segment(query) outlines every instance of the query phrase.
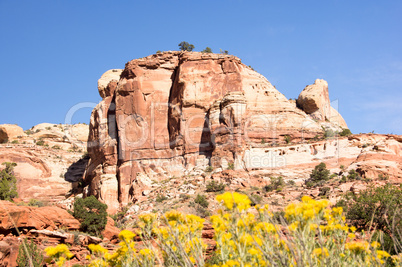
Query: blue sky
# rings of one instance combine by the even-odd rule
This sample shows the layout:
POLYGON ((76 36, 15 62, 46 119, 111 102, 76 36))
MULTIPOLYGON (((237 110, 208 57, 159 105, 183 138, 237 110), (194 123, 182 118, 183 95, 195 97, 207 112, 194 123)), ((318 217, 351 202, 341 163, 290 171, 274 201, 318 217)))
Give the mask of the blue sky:
MULTIPOLYGON (((240 0, 224 1, 168 1, 132 1, 18 0, 0 0, 0 88, 1 92, 0 123, 15 123, 26 129, 43 122, 62 123, 70 108, 82 102, 97 103, 101 100, 97 90, 97 80, 107 69, 122 68, 127 61, 152 54, 159 50, 178 50, 178 42, 187 41, 195 45, 195 50, 200 51, 209 45, 215 53, 222 49, 241 58, 243 62, 262 74, 281 92, 289 98, 296 98, 306 85, 313 83, 317 77, 328 81, 331 100, 338 100, 339 109, 353 133, 368 132, 402 134, 402 15, 402 1, 244 1, 240 0)), ((73 114, 73 122, 89 122, 91 108, 86 107, 73 114)))

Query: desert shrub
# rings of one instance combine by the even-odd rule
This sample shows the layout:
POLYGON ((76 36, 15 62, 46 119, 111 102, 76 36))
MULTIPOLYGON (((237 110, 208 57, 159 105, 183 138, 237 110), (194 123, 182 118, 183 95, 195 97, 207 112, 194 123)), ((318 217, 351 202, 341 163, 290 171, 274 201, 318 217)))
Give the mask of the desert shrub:
MULTIPOLYGON (((361 191, 359 195, 349 194, 344 195, 342 199, 337 204, 337 206, 343 207, 346 213, 346 218, 355 226, 360 230, 378 229, 384 233, 386 239, 396 239, 396 245, 393 241, 385 249, 394 254, 398 248, 397 244, 401 245, 402 239, 402 186, 394 186, 390 184, 378 187, 370 187, 365 190, 361 191)), ((402 249, 400 246, 398 250, 402 249)))
POLYGON ((55 145, 51 147, 54 149, 58 149, 58 150, 62 148, 58 145, 55 145))
POLYGON ((35 199, 30 199, 29 203, 28 201, 28 206, 44 207, 45 205, 45 203, 43 201, 35 199))
POLYGON ((19 247, 18 254, 16 262, 19 267, 24 267, 28 266, 33 267, 39 267, 43 266, 43 262, 44 258, 43 257, 42 252, 32 240, 29 242, 25 237, 19 247))
POLYGON ((329 138, 334 137, 336 133, 331 129, 326 129, 324 132, 324 138, 329 138))
POLYGON ((270 180, 270 184, 263 187, 266 192, 274 191, 272 190, 282 191, 283 187, 286 185, 284 179, 281 177, 271 177, 270 180))
POLYGON ((352 134, 350 130, 351 129, 343 129, 340 133, 339 131, 339 135, 342 136, 348 136, 352 134))
POLYGON ((205 195, 203 195, 197 194, 196 198, 195 198, 194 202, 205 208, 206 208, 210 205, 209 204, 208 200, 207 200, 205 195))
POLYGON ((36 145, 41 146, 45 146, 46 143, 42 140, 41 139, 37 141, 36 144, 36 145))
POLYGON ((165 195, 159 194, 156 196, 156 202, 160 203, 163 202, 168 199, 165 195))
MULTIPOLYGON (((212 251, 208 263, 218 266, 384 266, 384 261, 391 256, 378 248, 378 243, 370 241, 369 236, 361 235, 358 240, 354 233, 356 228, 347 226, 344 220, 342 207, 330 209, 328 200, 314 200, 306 196, 302 197, 301 202, 290 204, 276 216, 268 210, 268 206, 256 206, 258 213, 248 212, 251 202, 249 198, 245 195, 234 192, 227 192, 215 198, 223 207, 218 213, 210 217, 215 234, 216 250, 212 251), (281 220, 282 224, 277 221, 278 216, 281 220)), ((205 264, 206 252, 206 243, 201 239, 204 220, 197 216, 184 214, 175 210, 171 210, 159 217, 155 214, 144 214, 139 216, 140 236, 128 230, 121 231, 119 237, 121 241, 115 251, 111 253, 105 248, 100 245, 89 245, 91 266, 211 266, 205 264), (140 238, 141 242, 135 243, 134 239, 140 238)), ((58 246, 54 248, 47 248, 47 254, 59 262, 61 258, 68 258, 68 248, 58 246), (56 251, 63 251, 64 255, 56 255, 56 251)))
POLYGON ((105 228, 107 221, 107 205, 102 203, 93 196, 85 198, 79 198, 75 200, 74 205, 74 209, 73 216, 81 222, 80 226, 83 231, 92 235, 101 236, 101 233, 105 228))
POLYGON ((247 195, 249 198, 251 202, 250 204, 251 206, 255 206, 261 203, 262 201, 262 196, 255 194, 247 194, 247 195))
POLYGON ((347 178, 349 181, 360 180, 361 180, 361 176, 360 178, 359 172, 358 174, 353 168, 352 170, 350 170, 348 175, 347 178))
POLYGON ((289 135, 285 135, 284 138, 284 140, 288 145, 291 141, 291 137, 289 135))
POLYGON ((389 179, 389 176, 387 175, 379 174, 378 177, 379 180, 385 181, 389 179))
POLYGON ((178 45, 181 51, 191 51, 195 48, 193 44, 188 44, 190 43, 184 41, 178 44, 178 45))
POLYGON ((329 191, 330 193, 331 188, 329 187, 321 187, 319 190, 319 196, 324 196, 328 195, 329 191))
POLYGON ((307 182, 305 182, 308 187, 319 186, 323 184, 330 179, 329 172, 330 174, 330 171, 326 169, 326 164, 322 162, 316 166, 310 175, 310 178, 305 181, 307 182))
POLYGON ((234 170, 234 163, 233 162, 229 162, 228 165, 227 169, 230 170, 234 170))
POLYGON ((212 49, 210 47, 206 47, 205 49, 200 52, 204 53, 212 53, 212 49))
POLYGON ((5 162, 1 164, 5 166, 0 172, 0 200, 12 200, 12 198, 18 197, 17 188, 16 184, 18 183, 14 174, 14 167, 18 165, 15 163, 5 162))
POLYGON ((261 144, 265 144, 266 142, 264 138, 261 139, 261 144))
POLYGON ((211 166, 207 166, 205 170, 205 172, 212 172, 213 171, 213 167, 211 166))
POLYGON ((19 141, 18 140, 14 140, 10 143, 15 144, 19 144, 19 141))
POLYGON ((31 130, 27 130, 24 132, 28 135, 34 134, 33 133, 33 131, 31 130))
POLYGON ((211 180, 211 181, 207 183, 206 188, 206 192, 219 192, 224 190, 225 186, 226 185, 222 183, 218 183, 213 180, 211 180))

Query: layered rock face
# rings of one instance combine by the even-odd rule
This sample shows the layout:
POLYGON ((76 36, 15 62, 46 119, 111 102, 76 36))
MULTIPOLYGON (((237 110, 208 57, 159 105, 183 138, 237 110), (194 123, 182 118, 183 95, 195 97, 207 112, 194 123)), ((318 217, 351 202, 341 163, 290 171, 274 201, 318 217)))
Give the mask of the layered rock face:
MULTIPOLYGON (((72 187, 77 187, 79 182, 82 181, 88 159, 81 159, 86 150, 89 127, 85 124, 67 125, 43 123, 33 127, 25 132, 19 126, 11 125, 20 130, 16 132, 13 137, 8 139, 8 143, 0 144, 0 168, 4 168, 1 163, 6 162, 13 162, 17 163, 14 172, 17 179, 17 187, 19 198, 27 202, 31 199, 37 199, 46 202, 53 203, 65 200, 66 195, 72 190, 72 187)), ((7 128, 7 125, 0 125, 0 129, 7 128)))
MULTIPOLYGON (((296 141, 308 140, 322 131, 321 124, 299 109, 282 94, 264 77, 243 64, 236 56, 191 52, 164 52, 144 58, 133 60, 127 63, 117 82, 116 75, 121 71, 113 69, 104 74, 100 80, 98 89, 103 99, 93 111, 91 118, 88 151, 91 158, 86 174, 86 181, 89 185, 86 190, 86 195, 94 195, 108 204, 110 210, 116 210, 122 204, 133 201, 139 189, 156 180, 187 174, 192 170, 203 169, 209 165, 215 168, 225 168, 232 163, 235 169, 247 168, 244 160, 246 148, 258 146, 262 143, 276 144, 285 143, 285 139, 296 141)), ((329 104, 329 99, 325 98, 323 105, 329 104)))

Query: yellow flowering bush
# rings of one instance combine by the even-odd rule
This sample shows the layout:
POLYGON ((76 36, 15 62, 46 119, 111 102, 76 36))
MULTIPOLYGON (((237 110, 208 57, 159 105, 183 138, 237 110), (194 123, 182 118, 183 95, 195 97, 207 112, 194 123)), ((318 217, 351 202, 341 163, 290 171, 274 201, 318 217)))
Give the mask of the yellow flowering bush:
MULTIPOLYGON (((402 255, 391 256, 386 252, 379 249, 381 245, 375 240, 364 239, 356 240, 355 227, 349 227, 345 222, 342 208, 336 207, 331 209, 327 200, 314 200, 307 196, 303 197, 300 203, 293 203, 284 208, 284 217, 278 220, 269 210, 267 205, 250 207, 251 202, 247 196, 234 192, 227 192, 216 197, 217 201, 222 204, 223 209, 210 217, 215 233, 216 249, 210 260, 204 262, 206 247, 201 237, 204 220, 197 216, 184 214, 175 210, 169 211, 159 217, 155 214, 146 214, 139 216, 138 225, 140 229, 136 233, 126 230, 121 231, 119 237, 121 241, 118 247, 114 252, 110 252, 100 245, 88 245, 91 254, 87 257, 91 266, 200 266, 245 266, 384 266, 387 259, 392 260, 396 266, 401 266, 402 255), (141 239, 141 242, 133 242, 136 236, 141 239)), ((47 248, 47 253, 59 258, 55 260, 63 265, 65 261, 59 257, 65 256, 64 260, 70 256, 66 249, 47 248)))

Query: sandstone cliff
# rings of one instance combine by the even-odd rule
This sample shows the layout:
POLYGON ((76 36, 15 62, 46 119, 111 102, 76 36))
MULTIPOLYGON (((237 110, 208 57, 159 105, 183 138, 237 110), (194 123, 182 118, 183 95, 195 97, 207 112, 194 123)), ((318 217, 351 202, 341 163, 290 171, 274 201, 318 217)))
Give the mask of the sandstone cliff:
POLYGON ((330 122, 329 107, 328 86, 313 89, 324 94, 319 100, 313 112, 324 114, 319 120, 303 111, 310 105, 316 103, 314 99, 299 108, 282 94, 264 77, 242 63, 239 58, 229 55, 189 52, 165 52, 128 62, 123 70, 110 70, 103 75, 98 84, 99 93, 103 99, 92 112, 88 148, 91 159, 86 172, 86 195, 94 195, 109 204, 109 210, 116 210, 120 205, 134 200, 146 183, 152 180, 160 180, 174 175, 181 176, 196 170, 203 170, 208 166, 225 169, 229 165, 233 165, 236 170, 250 169, 255 168, 246 161, 253 147, 284 144, 290 141, 301 142, 308 140, 322 133, 322 126, 340 130, 345 123, 338 124, 330 122))

